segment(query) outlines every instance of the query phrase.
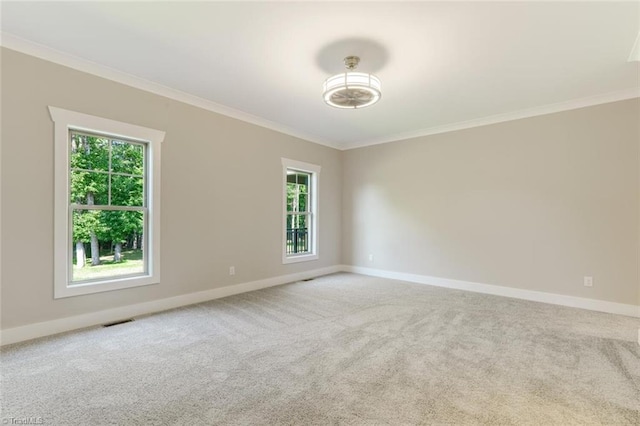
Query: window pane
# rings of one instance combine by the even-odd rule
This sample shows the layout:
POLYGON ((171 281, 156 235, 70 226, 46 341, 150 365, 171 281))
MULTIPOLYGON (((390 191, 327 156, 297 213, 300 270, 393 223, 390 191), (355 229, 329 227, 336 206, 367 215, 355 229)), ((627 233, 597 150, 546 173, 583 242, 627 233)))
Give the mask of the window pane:
POLYGON ((144 173, 144 149, 143 145, 130 143, 122 141, 113 140, 111 150, 111 160, 112 172, 119 173, 124 173, 142 176, 144 173))
POLYGON ((292 184, 288 183, 287 186, 287 210, 288 212, 297 211, 298 201, 296 189, 296 184, 292 184))
POLYGON ((289 170, 287 172, 287 183, 290 184, 295 184, 297 179, 296 172, 289 170))
POLYGON ((298 214, 287 214, 287 227, 294 229, 302 229, 307 227, 308 219, 308 215, 298 214))
POLYGON ((308 193, 310 177, 310 175, 305 173, 298 173, 297 178, 298 183, 299 187, 299 191, 302 193, 308 193))
POLYGON ((308 210, 308 202, 307 204, 308 198, 308 194, 299 194, 298 209, 298 211, 303 212, 307 212, 308 210))
POLYGON ((78 171, 71 171, 71 203, 90 205, 92 204, 99 205, 108 205, 108 175, 105 173, 78 171))
POLYGON ((308 211, 308 199, 309 195, 300 192, 300 185, 294 184, 287 184, 287 212, 304 212, 308 211))
POLYGON ((109 160, 108 139, 96 136, 89 136, 72 132, 71 135, 71 154, 70 163, 71 169, 97 170, 104 171, 108 171, 109 160))
POLYGON ((142 178, 116 175, 111 175, 111 205, 118 206, 144 206, 144 179, 142 178))
POLYGON ((304 215, 288 214, 287 218, 286 245, 286 254, 306 253, 309 252, 310 243, 309 234, 309 230, 307 227, 308 216, 304 215))
POLYGON ((73 258, 72 281, 77 282, 89 280, 144 273, 146 269, 143 254, 144 228, 144 213, 139 211, 73 210, 72 246, 73 258))
POLYGON ((307 228, 308 216, 306 215, 295 215, 296 217, 297 224, 293 224, 298 228, 301 229, 305 229, 307 228))

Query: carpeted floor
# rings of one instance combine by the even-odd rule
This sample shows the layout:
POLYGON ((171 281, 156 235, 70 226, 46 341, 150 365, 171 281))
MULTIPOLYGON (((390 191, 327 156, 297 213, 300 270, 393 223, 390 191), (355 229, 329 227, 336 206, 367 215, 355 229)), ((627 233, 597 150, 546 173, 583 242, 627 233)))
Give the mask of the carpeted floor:
POLYGON ((640 425, 640 354, 637 338, 639 319, 350 274, 337 274, 142 317, 133 322, 106 328, 97 327, 5 347, 2 351, 2 419, 40 417, 45 425, 214 425, 286 424, 291 425, 342 424, 366 425, 411 424, 569 425, 574 424, 640 425))

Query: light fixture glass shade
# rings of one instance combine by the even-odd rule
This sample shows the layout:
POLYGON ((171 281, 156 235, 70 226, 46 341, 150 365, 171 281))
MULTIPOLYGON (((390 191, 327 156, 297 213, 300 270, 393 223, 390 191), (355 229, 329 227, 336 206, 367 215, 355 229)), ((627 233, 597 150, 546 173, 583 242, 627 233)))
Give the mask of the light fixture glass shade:
POLYGON ((339 108, 363 108, 371 105, 377 102, 381 97, 381 84, 379 79, 375 76, 367 73, 355 72, 345 72, 333 76, 325 80, 323 88, 323 98, 328 105, 339 108))

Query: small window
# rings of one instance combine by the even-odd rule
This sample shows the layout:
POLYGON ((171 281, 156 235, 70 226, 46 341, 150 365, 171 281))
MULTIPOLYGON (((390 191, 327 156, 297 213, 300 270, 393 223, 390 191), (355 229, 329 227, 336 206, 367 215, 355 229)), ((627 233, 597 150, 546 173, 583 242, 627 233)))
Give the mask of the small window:
POLYGON ((55 126, 56 161, 55 168, 55 297, 65 297, 150 284, 159 282, 159 199, 160 143, 164 136, 164 132, 50 107, 55 126))
POLYGON ((283 263, 290 263, 318 259, 317 245, 318 203, 318 193, 320 166, 282 158, 283 170, 284 197, 283 222, 283 263))

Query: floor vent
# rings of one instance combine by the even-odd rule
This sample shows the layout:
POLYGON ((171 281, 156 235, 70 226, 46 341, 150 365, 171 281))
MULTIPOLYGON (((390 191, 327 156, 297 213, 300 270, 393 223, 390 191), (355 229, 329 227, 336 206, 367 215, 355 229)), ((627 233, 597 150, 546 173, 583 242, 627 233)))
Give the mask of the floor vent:
POLYGON ((308 278, 306 279, 301 280, 306 282, 307 281, 309 281, 314 280, 314 278, 308 278))
POLYGON ((131 318, 132 319, 129 319, 121 320, 109 323, 103 324, 103 327, 109 327, 126 323, 132 322, 135 320, 131 318))

